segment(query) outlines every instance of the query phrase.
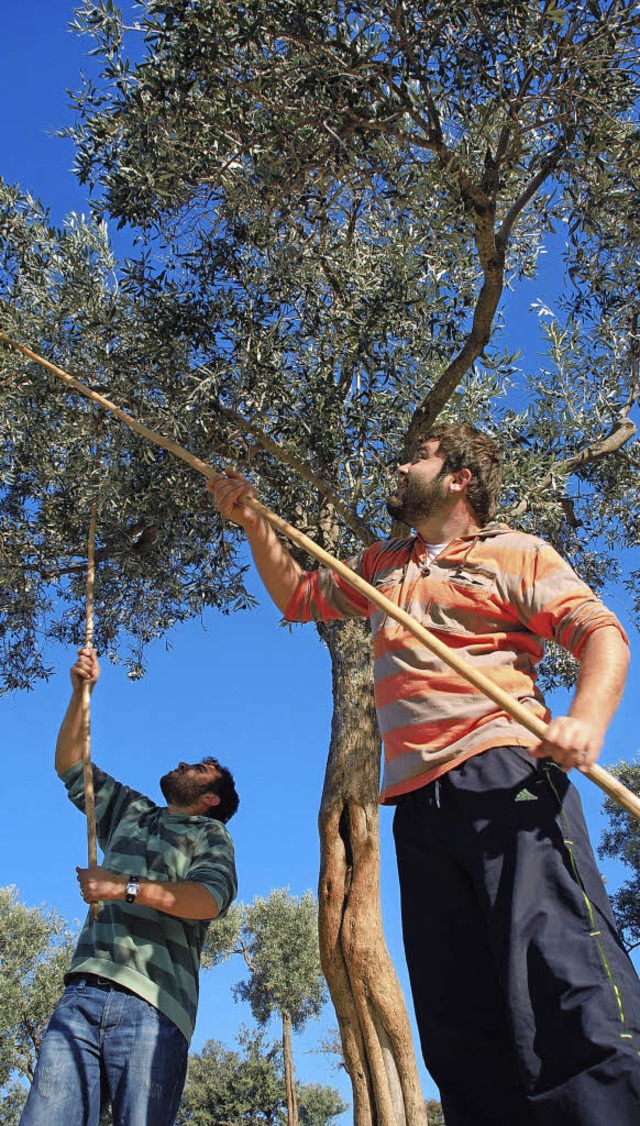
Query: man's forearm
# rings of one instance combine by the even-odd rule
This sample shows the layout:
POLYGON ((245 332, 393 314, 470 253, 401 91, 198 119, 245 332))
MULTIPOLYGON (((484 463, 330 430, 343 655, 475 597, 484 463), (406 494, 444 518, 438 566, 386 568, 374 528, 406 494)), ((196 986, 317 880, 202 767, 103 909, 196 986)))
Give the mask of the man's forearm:
POLYGON ((609 723, 620 701, 625 683, 629 659, 628 648, 616 626, 605 626, 594 631, 584 644, 580 657, 580 665, 576 690, 568 714, 554 718, 548 726, 546 737, 532 753, 543 756, 550 755, 565 771, 575 767, 586 770, 596 762, 601 751, 609 723))
POLYGON ((193 882, 167 882, 140 880, 140 889, 136 897, 136 902, 148 907, 179 918, 196 920, 211 919, 217 917, 219 910, 217 903, 209 891, 203 886, 193 882))
POLYGON ((254 526, 245 530, 255 564, 266 589, 279 610, 283 613, 297 590, 303 575, 302 570, 281 542, 273 528, 263 519, 254 526))
MULTIPOLYGON (((215 899, 202 884, 188 881, 157 881, 140 878, 135 902, 178 918, 197 920, 214 919, 219 913, 219 908, 215 899)), ((77 874, 82 896, 86 903, 105 901, 124 900, 128 876, 98 866, 85 869, 77 868, 77 874)))
POLYGON ((55 768, 58 774, 62 774, 82 758, 84 738, 84 729, 82 699, 83 692, 82 685, 78 689, 74 689, 62 724, 57 739, 55 757, 55 768))
POLYGON ((100 669, 95 649, 85 648, 78 650, 78 657, 71 670, 72 695, 58 735, 55 758, 55 770, 61 774, 82 759, 85 734, 83 701, 85 691, 91 694, 100 674, 100 669))
POLYGON ((568 714, 591 724, 601 732, 603 738, 622 697, 629 664, 629 650, 616 626, 606 626, 594 631, 585 643, 582 650, 575 694, 568 714))
POLYGON ((245 503, 247 498, 254 495, 248 481, 236 472, 229 470, 225 476, 218 476, 207 483, 208 490, 214 494, 220 513, 226 518, 238 524, 243 528, 251 549, 255 563, 261 578, 271 598, 283 614, 298 588, 303 573, 286 548, 281 542, 273 528, 259 513, 245 503))

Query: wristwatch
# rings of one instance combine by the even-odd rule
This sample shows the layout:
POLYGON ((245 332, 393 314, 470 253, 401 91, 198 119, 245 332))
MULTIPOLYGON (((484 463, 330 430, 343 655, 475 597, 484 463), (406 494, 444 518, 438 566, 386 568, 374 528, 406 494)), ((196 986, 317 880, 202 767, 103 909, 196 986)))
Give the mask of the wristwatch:
POLYGON ((125 903, 133 903, 139 891, 139 878, 134 875, 129 875, 125 890, 125 903))

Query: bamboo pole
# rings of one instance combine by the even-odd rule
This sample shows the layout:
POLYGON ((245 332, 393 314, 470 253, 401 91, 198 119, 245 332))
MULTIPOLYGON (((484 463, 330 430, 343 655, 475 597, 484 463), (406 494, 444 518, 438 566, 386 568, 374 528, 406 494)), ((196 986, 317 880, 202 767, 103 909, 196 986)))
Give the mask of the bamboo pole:
MULTIPOLYGON (((83 750, 82 754, 85 809, 87 823, 88 865, 94 868, 97 864, 97 839, 94 789, 91 756, 90 706, 91 686, 85 679, 82 686, 82 704, 83 750)), ((93 643, 94 619, 95 549, 97 518, 97 502, 94 500, 91 511, 88 542, 88 555, 86 589, 85 642, 85 648, 91 649, 93 643)), ((91 917, 96 921, 99 913, 99 902, 91 902, 91 917)))
MULTIPOLYGON (((544 741, 547 730, 546 724, 482 673, 468 664, 427 630, 420 623, 355 573, 345 564, 328 553, 308 537, 270 510, 255 498, 248 495, 242 501, 294 543, 339 575, 352 587, 402 625, 428 649, 537 737, 544 741)), ((132 416, 58 367, 0 331, 0 341, 15 349, 54 374, 79 393, 115 415, 126 425, 148 440, 170 452, 194 468, 209 480, 219 479, 223 475, 173 441, 149 429, 132 416)), ((581 772, 630 814, 640 821, 640 799, 604 768, 594 764, 581 772)))

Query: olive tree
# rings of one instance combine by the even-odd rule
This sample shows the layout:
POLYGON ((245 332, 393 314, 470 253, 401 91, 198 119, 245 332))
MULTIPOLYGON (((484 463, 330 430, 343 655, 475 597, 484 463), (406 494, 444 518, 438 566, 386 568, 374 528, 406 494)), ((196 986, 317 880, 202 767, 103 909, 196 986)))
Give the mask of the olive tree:
MULTIPOLYGON (((278 1046, 265 1043, 264 1032, 252 1033, 244 1029, 238 1037, 240 1051, 230 1050, 218 1041, 208 1041, 200 1052, 191 1054, 186 1082, 178 1116, 178 1126, 219 1126, 222 1122, 229 1126, 281 1126, 286 1120, 286 1101, 281 1052, 278 1046)), ((298 1098, 303 1126, 331 1126, 336 1116, 347 1109, 336 1089, 316 1084, 305 1084, 298 1087, 298 1098)))
MULTIPOLYGON (((122 15, 109 0, 84 0, 74 25, 91 40, 95 70, 75 97, 76 172, 93 193, 96 221, 52 232, 38 206, 6 188, 2 216, 5 330, 108 390, 110 397, 176 437, 204 458, 227 459, 252 474, 262 498, 336 554, 345 555, 387 533, 384 504, 392 461, 412 451, 436 418, 463 418, 494 432, 506 454, 503 516, 550 538, 598 591, 621 578, 619 546, 638 547, 638 240, 637 9, 623 0, 449 3, 274 1, 148 0, 122 15), (535 275, 541 254, 553 248, 563 281, 536 305, 545 356, 534 371, 509 347, 513 301, 504 298, 535 275), (138 240, 127 263, 109 259, 105 219, 130 226, 138 240)), ((1 564, 8 589, 4 655, 15 684, 44 673, 39 630, 62 634, 80 614, 80 578, 90 497, 101 484, 103 518, 97 593, 107 645, 115 655, 130 641, 134 674, 146 640, 208 604, 226 611, 251 603, 240 540, 211 514, 188 473, 109 423, 102 425, 95 461, 96 419, 21 360, 5 352, 2 394, 7 403, 1 564), (70 503, 69 481, 83 485, 70 503)), ((321 809, 320 937, 322 962, 338 1017, 358 1126, 425 1120, 408 1023, 382 934, 378 897, 378 735, 373 708, 367 626, 354 622, 319 627, 332 661, 334 713, 321 809)), ((554 654, 546 672, 551 684, 571 678, 571 664, 554 654)), ((633 568, 626 581, 637 612, 639 571, 633 568)))
MULTIPOLYGON (((608 818, 608 825, 603 834, 599 854, 622 862, 627 870, 627 877, 623 884, 612 896, 612 904, 620 932, 628 950, 636 949, 640 943, 640 824, 611 800, 607 800, 604 805, 608 818)), ((633 793, 640 794, 640 764, 636 762, 619 762, 615 774, 633 793)))
POLYGON ((317 902, 311 893, 298 897, 292 896, 284 889, 276 889, 266 898, 258 897, 250 904, 233 907, 221 925, 210 928, 203 954, 203 966, 215 964, 235 953, 241 954, 249 971, 248 976, 233 988, 238 999, 247 1001, 258 1024, 264 1027, 275 1014, 281 1020, 287 1115, 288 1126, 297 1126, 299 1122, 292 1045, 292 1031, 300 1031, 311 1018, 318 1017, 326 1001, 325 983, 320 964, 317 922, 317 902))
POLYGON ((28 907, 20 901, 16 887, 0 888, 0 1115, 2 1122, 17 1123, 26 1091, 25 1082, 32 1082, 37 1057, 51 1013, 64 988, 63 977, 71 962, 72 937, 63 919, 57 913, 37 907, 28 907))

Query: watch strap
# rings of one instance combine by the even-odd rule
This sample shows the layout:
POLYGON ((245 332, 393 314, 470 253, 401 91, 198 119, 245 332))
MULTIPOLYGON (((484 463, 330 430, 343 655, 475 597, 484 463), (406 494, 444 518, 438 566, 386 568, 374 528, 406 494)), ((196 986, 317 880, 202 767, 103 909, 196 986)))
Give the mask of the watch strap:
POLYGON ((125 890, 125 902, 130 904, 134 902, 139 891, 139 878, 134 875, 129 875, 125 890))

